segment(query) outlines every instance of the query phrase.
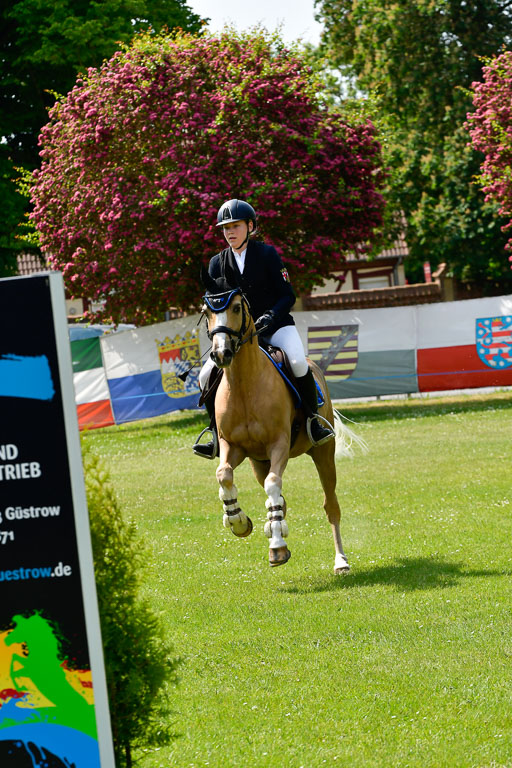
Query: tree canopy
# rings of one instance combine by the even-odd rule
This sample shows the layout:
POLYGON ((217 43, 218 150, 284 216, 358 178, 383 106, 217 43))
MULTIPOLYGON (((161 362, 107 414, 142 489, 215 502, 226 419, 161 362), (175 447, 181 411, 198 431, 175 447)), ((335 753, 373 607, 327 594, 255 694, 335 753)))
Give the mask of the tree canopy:
POLYGON ((470 284, 478 283, 488 292, 511 287, 504 251, 505 238, 501 232, 497 206, 484 198, 474 181, 481 158, 467 143, 467 135, 463 128, 466 113, 471 107, 471 97, 468 92, 472 82, 481 77, 482 57, 491 56, 512 40, 511 3, 504 0, 397 0, 391 3, 386 0, 318 0, 319 17, 325 24, 322 51, 360 93, 372 94, 375 120, 382 131, 387 161, 391 167, 390 182, 386 197, 395 208, 405 213, 410 254, 409 278, 419 279, 422 273, 421 264, 428 259, 434 266, 443 261, 447 262, 454 276, 470 284))
POLYGON ((143 322, 159 319, 170 306, 186 308, 199 299, 199 264, 223 247, 221 234, 215 228, 217 210, 226 198, 245 198, 258 210, 260 231, 281 252, 297 291, 309 290, 340 265, 346 252, 370 240, 382 217, 380 150, 373 127, 367 120, 351 126, 338 114, 330 113, 318 96, 318 82, 300 50, 287 50, 278 36, 259 30, 242 34, 229 29, 218 36, 168 35, 142 35, 98 69, 90 69, 67 96, 57 102, 41 135, 42 168, 34 173, 32 218, 53 267, 61 269, 71 294, 106 301, 102 316, 143 322))
POLYGON ((165 27, 180 27, 192 32, 200 31, 202 21, 191 11, 184 0, 107 0, 102 3, 82 0, 3 0, 0 15, 0 192, 3 205, 0 227, 0 275, 9 271, 15 263, 15 251, 20 247, 15 238, 18 226, 26 208, 26 201, 16 191, 13 180, 17 175, 16 167, 34 169, 39 163, 37 140, 41 127, 48 121, 48 109, 55 101, 53 92, 65 94, 74 85, 77 73, 91 66, 98 66, 118 49, 120 41, 129 41, 137 32, 151 28, 158 31, 165 27))

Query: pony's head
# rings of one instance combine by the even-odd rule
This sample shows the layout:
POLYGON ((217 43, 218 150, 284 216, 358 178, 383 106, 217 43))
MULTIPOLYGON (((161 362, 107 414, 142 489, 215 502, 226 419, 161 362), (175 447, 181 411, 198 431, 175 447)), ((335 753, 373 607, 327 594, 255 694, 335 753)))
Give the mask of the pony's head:
POLYGON ((253 329, 253 324, 248 303, 240 287, 236 285, 236 279, 230 280, 230 276, 215 279, 211 277, 203 266, 201 272, 201 279, 206 290, 203 300, 202 313, 206 316, 208 337, 212 342, 211 357, 217 366, 221 368, 229 367, 235 354, 243 342, 244 336, 253 329))

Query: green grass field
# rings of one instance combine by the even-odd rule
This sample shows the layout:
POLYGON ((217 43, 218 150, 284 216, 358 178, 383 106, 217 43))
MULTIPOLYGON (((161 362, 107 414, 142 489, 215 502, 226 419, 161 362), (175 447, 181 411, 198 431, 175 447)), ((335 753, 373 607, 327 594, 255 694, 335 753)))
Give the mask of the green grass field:
POLYGON ((134 518, 148 553, 143 592, 160 616, 177 655, 182 658, 179 684, 173 691, 175 740, 169 747, 137 753, 141 768, 265 768, 376 767, 495 768, 512 765, 512 392, 500 394, 342 405, 341 411, 360 425, 354 428, 369 443, 369 454, 338 462, 343 543, 353 570, 347 577, 333 576, 334 551, 315 468, 308 456, 292 461, 286 471, 284 489, 288 504, 290 563, 274 570, 268 567, 268 541, 263 533, 265 498, 247 463, 236 471, 240 502, 255 524, 253 536, 241 541, 223 528, 214 463, 193 456, 190 446, 205 416, 190 412, 84 434, 83 440, 104 457, 125 516, 134 518))

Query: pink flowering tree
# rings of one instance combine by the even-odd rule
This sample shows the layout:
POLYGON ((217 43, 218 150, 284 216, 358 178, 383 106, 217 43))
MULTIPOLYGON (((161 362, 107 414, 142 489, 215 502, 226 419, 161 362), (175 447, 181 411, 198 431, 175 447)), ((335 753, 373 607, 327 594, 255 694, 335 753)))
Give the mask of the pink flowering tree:
MULTIPOLYGON (((472 84, 474 94, 473 101, 475 112, 468 115, 467 127, 470 133, 473 147, 484 154, 479 180, 486 195, 486 200, 497 202, 499 206, 499 213, 509 219, 502 228, 504 232, 512 229, 512 51, 506 51, 499 56, 489 60, 483 70, 483 80, 472 84)), ((512 252, 512 236, 505 247, 512 252)), ((512 254, 508 259, 512 261, 512 254)))
POLYGON ((363 120, 352 126, 324 105, 318 95, 320 84, 300 51, 286 49, 278 37, 260 30, 241 34, 228 30, 218 36, 158 35, 144 34, 98 69, 90 69, 67 96, 56 103, 40 136, 42 167, 32 176, 32 220, 51 267, 62 271, 70 294, 106 302, 97 317, 151 323, 170 307, 187 308, 196 304, 201 293, 198 277, 200 264, 224 247, 222 236, 215 227, 217 210, 225 199, 236 197, 249 201, 259 213, 260 234, 281 253, 297 293, 308 291, 331 271, 339 268, 347 252, 370 241, 383 212, 381 154, 372 124, 363 120))

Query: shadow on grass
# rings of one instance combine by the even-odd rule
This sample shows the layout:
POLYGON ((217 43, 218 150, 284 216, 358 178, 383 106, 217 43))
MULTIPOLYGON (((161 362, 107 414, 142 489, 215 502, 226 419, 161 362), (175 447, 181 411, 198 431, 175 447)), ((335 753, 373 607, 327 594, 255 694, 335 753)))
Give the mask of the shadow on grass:
POLYGON ((355 420, 379 421, 391 418, 399 419, 418 418, 451 414, 512 409, 512 393, 497 393, 483 396, 460 396, 445 397, 437 399, 420 399, 392 401, 378 401, 368 404, 353 404, 345 402, 335 403, 336 408, 343 414, 355 420))
POLYGON ((501 570, 470 570, 462 563, 448 561, 438 558, 399 558, 392 564, 363 569, 356 568, 346 576, 327 575, 315 578, 306 585, 302 583, 283 587, 281 591, 293 594, 308 594, 349 589, 359 587, 382 585, 393 586, 402 591, 441 589, 452 586, 462 579, 481 577, 486 577, 512 574, 501 570))

